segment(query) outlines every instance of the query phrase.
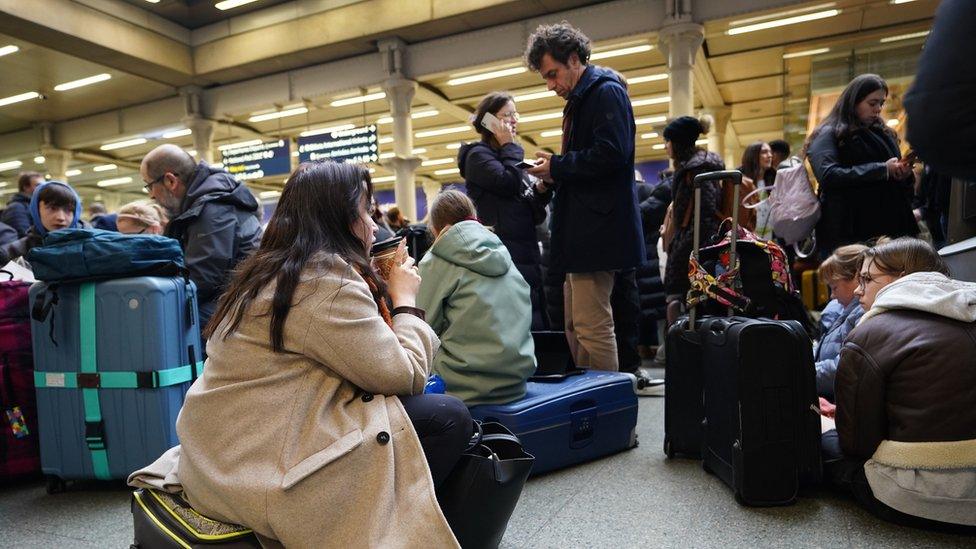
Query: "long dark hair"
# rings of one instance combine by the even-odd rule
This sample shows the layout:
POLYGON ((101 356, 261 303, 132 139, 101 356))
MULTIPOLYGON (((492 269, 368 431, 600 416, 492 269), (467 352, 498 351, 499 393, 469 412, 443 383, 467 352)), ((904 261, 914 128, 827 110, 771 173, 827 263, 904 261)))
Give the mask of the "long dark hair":
MULTIPOLYGON (((753 180, 757 187, 761 184, 757 181, 760 168, 760 159, 762 147, 766 143, 762 141, 757 141, 747 146, 743 153, 741 161, 742 165, 741 171, 743 175, 753 180)), ((775 169, 771 166, 765 170, 762 182, 764 186, 772 186, 775 180, 775 169)))
MULTIPOLYGON (((370 266, 368 251, 352 228, 358 222, 360 209, 365 194, 366 205, 370 203, 373 190, 368 169, 362 165, 328 162, 304 162, 290 176, 262 238, 260 248, 240 265, 207 328, 207 337, 213 337, 217 327, 227 316, 232 320, 223 332, 223 338, 237 329, 247 308, 269 283, 275 282, 275 290, 271 306, 270 339, 274 353, 283 351, 283 330, 301 274, 308 264, 319 259, 318 253, 325 252, 340 257, 374 283, 382 295, 387 287, 370 266)), ((328 263, 334 259, 332 255, 323 257, 328 263)))
POLYGON ((839 143, 845 141, 847 137, 858 130, 873 127, 878 127, 897 141, 897 135, 888 127, 879 121, 867 125, 857 117, 856 107, 864 98, 878 90, 883 90, 887 97, 889 89, 885 80, 878 75, 869 73, 860 75, 854 78, 845 88, 828 115, 808 137, 807 144, 823 130, 831 129, 839 143))
POLYGON ((502 109, 510 101, 514 101, 513 96, 506 92, 491 92, 484 97, 479 103, 475 111, 474 118, 472 122, 474 128, 479 134, 484 142, 491 144, 493 143, 494 134, 485 128, 482 124, 482 120, 487 112, 494 115, 502 109))

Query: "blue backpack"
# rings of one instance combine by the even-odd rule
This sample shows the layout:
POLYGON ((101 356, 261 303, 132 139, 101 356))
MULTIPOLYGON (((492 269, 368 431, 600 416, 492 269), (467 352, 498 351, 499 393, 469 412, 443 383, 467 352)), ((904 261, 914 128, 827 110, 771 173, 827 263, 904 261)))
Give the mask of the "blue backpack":
POLYGON ((62 282, 118 278, 140 276, 172 276, 186 274, 183 253, 178 240, 156 235, 128 235, 106 230, 78 228, 53 231, 44 238, 43 245, 30 250, 27 255, 36 279, 48 282, 62 282))
MULTIPOLYGON (((141 276, 182 277, 186 284, 190 285, 189 274, 185 266, 183 252, 178 240, 156 235, 129 235, 98 229, 77 228, 53 231, 44 238, 43 245, 31 249, 27 255, 35 278, 48 283, 47 291, 35 301, 30 315, 38 322, 46 322, 50 316, 50 337, 55 346, 53 308, 58 302, 58 288, 60 284, 80 283, 141 276)), ((187 297, 187 316, 192 317, 192 304, 189 291, 187 297)))

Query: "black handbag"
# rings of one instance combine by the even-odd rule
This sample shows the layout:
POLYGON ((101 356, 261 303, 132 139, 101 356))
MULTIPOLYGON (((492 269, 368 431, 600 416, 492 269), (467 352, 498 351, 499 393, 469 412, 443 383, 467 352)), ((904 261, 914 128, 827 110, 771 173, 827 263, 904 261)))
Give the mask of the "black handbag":
POLYGON ((501 424, 492 422, 477 423, 472 445, 462 454, 456 466, 438 489, 438 498, 441 508, 459 543, 464 549, 483 548, 498 548, 535 459, 532 455, 525 452, 518 438, 501 424))

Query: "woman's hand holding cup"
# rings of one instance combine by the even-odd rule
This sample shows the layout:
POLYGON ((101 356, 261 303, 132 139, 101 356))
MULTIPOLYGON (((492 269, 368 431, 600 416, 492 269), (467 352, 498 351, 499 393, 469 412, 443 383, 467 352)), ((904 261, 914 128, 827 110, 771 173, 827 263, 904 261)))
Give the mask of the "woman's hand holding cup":
POLYGON ((394 308, 402 306, 416 307, 416 297, 421 282, 421 278, 415 265, 415 260, 408 256, 406 260, 401 264, 395 265, 390 269, 387 281, 387 290, 392 300, 394 308))

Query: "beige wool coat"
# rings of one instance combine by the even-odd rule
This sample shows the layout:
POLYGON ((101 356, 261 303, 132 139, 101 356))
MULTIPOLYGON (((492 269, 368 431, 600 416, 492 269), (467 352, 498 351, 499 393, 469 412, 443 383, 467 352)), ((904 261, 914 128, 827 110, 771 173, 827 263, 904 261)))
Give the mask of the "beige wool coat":
POLYGON ((190 389, 176 426, 182 446, 178 474, 189 503, 202 514, 248 526, 261 535, 278 540, 287 547, 457 547, 457 543, 437 503, 432 479, 417 435, 397 395, 422 394, 439 341, 427 323, 408 313, 394 316, 392 330, 381 317, 364 279, 342 260, 328 255, 318 268, 306 268, 284 327, 284 353, 272 353, 269 341, 269 309, 274 287, 265 288, 247 311, 238 329, 223 339, 224 323, 209 341, 205 372, 190 389))

